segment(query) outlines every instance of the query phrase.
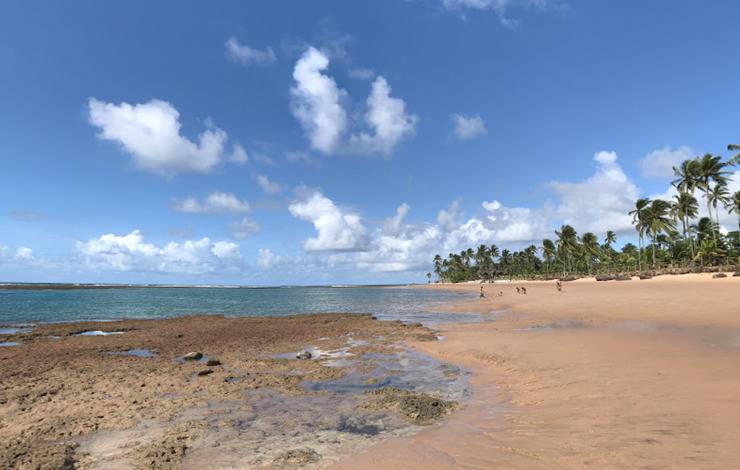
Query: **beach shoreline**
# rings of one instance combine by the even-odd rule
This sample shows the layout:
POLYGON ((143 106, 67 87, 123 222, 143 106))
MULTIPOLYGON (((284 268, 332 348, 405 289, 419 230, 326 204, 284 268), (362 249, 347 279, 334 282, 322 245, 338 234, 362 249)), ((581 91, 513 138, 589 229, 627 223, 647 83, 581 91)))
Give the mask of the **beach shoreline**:
MULTIPOLYGON (((493 321, 476 324, 446 324, 440 329, 443 341, 413 345, 424 353, 471 369, 472 399, 437 427, 406 437, 380 443, 329 468, 337 469, 404 468, 733 468, 740 462, 735 451, 740 440, 740 409, 736 398, 740 393, 740 312, 738 308, 740 277, 716 279, 710 274, 687 274, 642 280, 597 282, 592 278, 563 283, 563 293, 556 291, 554 281, 538 281, 484 284, 485 298, 452 303, 442 307, 446 311, 470 312, 493 316, 493 321), (527 294, 516 294, 516 287, 527 286, 527 294)), ((418 287, 476 293, 481 284, 436 284, 418 287)))

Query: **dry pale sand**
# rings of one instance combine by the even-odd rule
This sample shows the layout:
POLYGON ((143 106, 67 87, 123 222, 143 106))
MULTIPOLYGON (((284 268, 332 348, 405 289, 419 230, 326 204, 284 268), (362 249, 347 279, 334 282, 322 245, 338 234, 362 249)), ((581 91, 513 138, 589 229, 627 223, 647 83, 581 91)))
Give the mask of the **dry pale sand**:
MULTIPOLYGON (((458 324, 443 326, 444 341, 415 344, 421 350, 449 362, 459 363, 472 371, 473 397, 466 407, 440 425, 413 436, 382 442, 332 467, 344 469, 532 468, 740 468, 740 278, 711 279, 711 275, 683 275, 625 282, 587 280, 564 283, 564 293, 557 293, 553 282, 526 283, 528 295, 517 295, 513 284, 485 285, 487 298, 450 305, 452 310, 488 313, 495 321, 469 325, 458 324)), ((479 285, 439 286, 431 288, 479 291, 479 285)))

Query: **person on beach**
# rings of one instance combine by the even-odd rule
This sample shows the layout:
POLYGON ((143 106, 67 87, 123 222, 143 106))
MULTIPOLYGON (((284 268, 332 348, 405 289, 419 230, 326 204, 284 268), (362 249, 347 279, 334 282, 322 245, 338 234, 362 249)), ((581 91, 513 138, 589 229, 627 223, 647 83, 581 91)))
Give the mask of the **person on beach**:
POLYGON ((480 298, 484 298, 485 297, 484 293, 484 289, 482 284, 480 287, 480 298))
POLYGON ((556 287, 557 291, 562 293, 562 285, 559 279, 558 281, 557 279, 556 283, 556 287))
POLYGON ((525 295, 527 294, 527 292, 526 287, 521 287, 521 293, 525 295))

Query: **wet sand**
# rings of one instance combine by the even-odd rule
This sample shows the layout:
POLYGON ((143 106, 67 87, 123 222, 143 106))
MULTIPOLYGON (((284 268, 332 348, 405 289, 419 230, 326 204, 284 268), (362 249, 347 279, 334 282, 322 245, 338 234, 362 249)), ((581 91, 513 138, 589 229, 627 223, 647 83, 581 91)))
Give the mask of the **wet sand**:
MULTIPOLYGON (((352 469, 543 468, 673 468, 740 468, 740 278, 712 279, 711 275, 660 276, 650 280, 596 282, 592 279, 563 283, 563 293, 557 292, 553 282, 485 284, 486 298, 447 306, 445 310, 481 313, 495 320, 478 324, 450 324, 442 326, 444 341, 414 344, 417 349, 472 370, 473 395, 467 405, 440 425, 411 436, 382 442, 329 468, 352 469), (527 286, 528 295, 517 295, 514 286, 527 286)), ((480 285, 436 285, 431 288, 479 292, 480 285)))
POLYGON ((2 338, 19 344, 0 347, 0 468, 314 468, 361 449, 381 439, 406 435, 442 418, 456 405, 434 393, 435 387, 450 387, 461 380, 461 371, 405 348, 404 341, 431 341, 437 337, 422 326, 374 320, 370 315, 325 314, 287 317, 237 318, 198 316, 171 319, 40 325, 18 331, 4 329, 2 338), (395 386, 406 386, 405 380, 428 387, 429 392, 408 393, 395 386), (312 359, 297 360, 296 353, 310 347, 312 359), (190 351, 204 354, 196 360, 183 360, 190 351))

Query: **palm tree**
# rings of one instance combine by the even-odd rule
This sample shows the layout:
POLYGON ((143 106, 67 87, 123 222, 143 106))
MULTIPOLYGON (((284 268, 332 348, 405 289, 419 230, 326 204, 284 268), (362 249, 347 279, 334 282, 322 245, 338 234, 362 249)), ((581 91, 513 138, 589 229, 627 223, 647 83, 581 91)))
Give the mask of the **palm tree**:
MULTIPOLYGON (((671 211, 676 218, 681 220, 682 226, 682 233, 685 240, 687 237, 687 229, 690 223, 690 219, 696 218, 698 214, 698 202, 692 194, 688 192, 682 192, 675 196, 671 211)), ((689 239, 689 243, 691 252, 691 258, 694 259, 694 254, 693 239, 689 239)))
POLYGON ((615 243, 617 239, 616 233, 612 230, 608 230, 605 235, 603 249, 602 247, 603 256, 607 261, 607 272, 611 272, 611 262, 612 254, 613 250, 611 245, 615 243))
POLYGON ((635 226, 638 236, 638 247, 639 251, 638 258, 638 269, 642 270, 641 264, 643 245, 643 238, 645 233, 646 227, 644 223, 644 217, 647 209, 652 201, 648 198, 640 198, 635 203, 635 209, 627 213, 633 217, 632 222, 635 226))
POLYGON ((426 274, 428 281, 428 283, 431 283, 432 274, 431 272, 427 272, 426 274))
POLYGON ((687 192, 692 194, 697 184, 697 179, 698 159, 689 159, 682 162, 678 167, 674 166, 673 171, 676 178, 670 183, 680 192, 687 192))
POLYGON ((501 252, 500 259, 500 263, 502 270, 506 273, 508 273, 508 267, 511 263, 512 258, 511 255, 510 251, 507 249, 503 249, 501 252))
POLYGON ((670 214, 671 205, 666 201, 658 199, 652 201, 645 214, 643 220, 647 233, 651 234, 652 244, 652 252, 653 268, 656 269, 656 246, 658 235, 662 232, 670 233, 675 230, 670 214))
POLYGON ((544 239, 542 242, 542 252, 545 259, 546 272, 546 276, 549 277, 549 270, 551 261, 555 255, 556 248, 554 243, 549 239, 544 239))
POLYGON ((442 268, 443 264, 443 260, 439 254, 436 254, 433 260, 434 268, 434 273, 437 275, 438 279, 441 278, 442 268))
POLYGON ((591 274, 592 270, 592 266, 593 258, 598 254, 599 248, 598 239, 594 233, 590 232, 586 232, 582 237, 581 242, 583 247, 587 262, 588 266, 588 273, 591 274))
POLYGON ((570 255, 574 254, 578 247, 577 233, 573 227, 569 225, 563 225, 560 230, 555 232, 558 238, 557 242, 558 252, 560 254, 564 257, 564 266, 566 269, 570 269, 570 255))
POLYGON ((730 144, 726 147, 728 151, 738 151, 738 153, 734 156, 729 159, 728 164, 733 166, 736 165, 740 164, 740 145, 738 144, 730 144))
MULTIPOLYGON (((726 184, 722 184, 718 183, 713 186, 707 194, 708 199, 711 205, 715 209, 716 221, 719 225, 718 203, 722 203, 723 206, 727 207, 730 203, 730 195, 726 184)), ((710 216, 711 218, 711 211, 710 216)))
POLYGON ((736 191, 733 195, 727 207, 730 213, 735 213, 738 217, 738 226, 740 230, 740 191, 736 191))
MULTIPOLYGON (((707 208, 711 219, 711 205, 710 194, 712 191, 712 183, 722 185, 726 185, 728 172, 724 169, 727 163, 721 161, 721 157, 706 154, 702 157, 697 159, 696 170, 696 187, 704 192, 707 203, 707 208)), ((713 240, 717 243, 716 231, 712 226, 712 232, 713 240)))
POLYGON ((609 229, 606 233, 605 239, 604 243, 609 247, 614 243, 615 243, 617 238, 615 232, 610 230, 609 229))

